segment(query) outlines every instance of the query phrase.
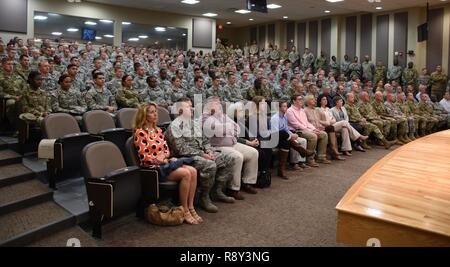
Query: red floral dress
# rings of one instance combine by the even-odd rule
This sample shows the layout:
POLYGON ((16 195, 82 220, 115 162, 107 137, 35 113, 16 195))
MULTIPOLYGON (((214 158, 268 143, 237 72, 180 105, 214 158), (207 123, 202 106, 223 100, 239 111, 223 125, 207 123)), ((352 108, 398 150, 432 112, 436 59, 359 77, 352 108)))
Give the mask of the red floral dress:
POLYGON ((134 136, 134 144, 138 154, 141 163, 141 167, 150 168, 161 165, 157 159, 158 155, 164 155, 166 160, 170 157, 170 153, 162 131, 159 127, 150 131, 149 129, 136 129, 134 136))

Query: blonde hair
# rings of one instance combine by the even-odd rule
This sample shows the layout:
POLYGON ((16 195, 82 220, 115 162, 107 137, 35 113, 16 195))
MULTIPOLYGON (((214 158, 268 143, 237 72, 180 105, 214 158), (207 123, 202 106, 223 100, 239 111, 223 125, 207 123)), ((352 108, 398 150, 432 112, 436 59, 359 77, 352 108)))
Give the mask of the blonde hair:
POLYGON ((315 97, 312 95, 308 95, 304 98, 304 102, 307 107, 308 101, 313 100, 314 100, 315 103, 315 97))
MULTIPOLYGON (((133 128, 136 129, 143 129, 146 123, 147 119, 147 115, 149 107, 152 106, 157 110, 157 106, 155 103, 151 102, 149 103, 145 103, 140 105, 136 114, 133 121, 133 128)), ((156 121, 154 127, 155 129, 156 127, 156 121)))

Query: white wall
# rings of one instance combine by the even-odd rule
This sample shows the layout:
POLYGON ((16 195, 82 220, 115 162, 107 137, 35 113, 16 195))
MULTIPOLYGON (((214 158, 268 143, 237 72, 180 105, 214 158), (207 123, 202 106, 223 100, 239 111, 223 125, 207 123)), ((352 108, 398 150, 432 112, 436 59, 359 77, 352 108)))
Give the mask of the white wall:
MULTIPOLYGON (((152 11, 107 5, 86 2, 78 3, 69 3, 65 0, 28 0, 28 18, 27 35, 0 32, 0 35, 6 42, 14 36, 18 36, 22 38, 30 38, 34 37, 34 12, 37 11, 54 13, 82 17, 97 19, 108 19, 116 21, 115 26, 115 45, 121 45, 121 22, 125 21, 158 26, 175 27, 186 28, 188 31, 188 49, 201 50, 208 52, 212 49, 198 49, 192 48, 192 19, 195 17, 162 12, 152 11)), ((216 21, 212 19, 213 33, 211 37, 213 45, 212 50, 215 50, 216 21)))

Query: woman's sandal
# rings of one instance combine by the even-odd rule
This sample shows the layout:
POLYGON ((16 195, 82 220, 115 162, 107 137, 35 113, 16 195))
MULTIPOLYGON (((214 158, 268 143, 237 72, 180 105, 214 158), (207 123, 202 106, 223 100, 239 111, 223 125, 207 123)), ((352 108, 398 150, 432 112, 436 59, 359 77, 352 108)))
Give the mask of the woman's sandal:
POLYGON ((188 210, 186 213, 185 211, 184 218, 185 222, 192 225, 196 225, 200 223, 192 216, 192 215, 188 210))
POLYGON ((200 223, 204 222, 203 221, 203 220, 197 213, 194 208, 190 209, 189 210, 191 214, 194 218, 196 220, 200 223))

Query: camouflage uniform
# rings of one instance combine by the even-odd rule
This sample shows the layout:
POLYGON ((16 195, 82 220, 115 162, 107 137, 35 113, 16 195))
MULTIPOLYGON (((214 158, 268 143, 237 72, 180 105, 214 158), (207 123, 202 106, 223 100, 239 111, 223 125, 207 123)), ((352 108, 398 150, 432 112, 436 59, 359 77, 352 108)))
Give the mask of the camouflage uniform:
POLYGON ((339 76, 340 74, 340 67, 338 63, 334 61, 331 61, 330 65, 329 66, 330 72, 333 72, 334 75, 333 75, 335 78, 339 76))
POLYGON ((384 66, 377 66, 375 72, 375 77, 374 82, 376 83, 380 81, 383 81, 383 85, 385 83, 386 79, 386 67, 384 66))
POLYGON ((349 78, 353 77, 355 75, 360 79, 362 75, 362 68, 361 64, 357 63, 351 63, 349 66, 349 71, 350 73, 349 78))
POLYGON ((427 129, 427 133, 431 133, 432 132, 438 127, 439 123, 440 122, 438 117, 434 115, 434 111, 432 105, 427 101, 420 100, 420 101, 417 105, 418 112, 423 115, 428 119, 427 125, 428 125, 427 129))
POLYGON ((442 73, 435 72, 431 74, 431 95, 436 97, 436 100, 439 101, 442 99, 446 88, 447 82, 447 75, 446 75, 442 73))
POLYGON ((116 103, 115 98, 111 93, 105 86, 101 91, 99 91, 95 88, 90 89, 86 94, 85 96, 86 102, 87 105, 89 110, 106 110, 108 105, 109 106, 115 108, 117 111, 117 107, 116 103))
POLYGON ((218 97, 222 100, 220 101, 226 101, 225 96, 225 92, 223 88, 219 85, 217 88, 213 86, 208 89, 206 95, 207 99, 208 98, 215 96, 213 97, 218 97))
POLYGON ((409 85, 413 85, 416 90, 417 87, 418 71, 414 68, 407 68, 403 71, 402 78, 403 84, 405 87, 409 85))
POLYGON ((166 98, 166 94, 164 90, 158 85, 154 88, 149 87, 148 93, 148 97, 147 99, 148 101, 157 103, 158 105, 165 104, 167 103, 166 98))
POLYGON ((390 137, 395 140, 398 137, 402 136, 406 133, 408 125, 406 119, 395 119, 387 112, 386 108, 382 102, 373 101, 372 105, 374 109, 379 116, 391 118, 393 118, 389 120, 391 121, 391 126, 390 137))
POLYGON ((240 89, 241 94, 243 98, 243 99, 247 99, 247 94, 248 90, 252 87, 252 83, 248 80, 244 82, 239 80, 238 85, 240 89))
POLYGON ((279 60, 280 58, 280 51, 277 49, 275 49, 271 51, 270 54, 270 58, 273 60, 279 60))
POLYGON ((18 110, 16 108, 16 98, 21 96, 22 92, 27 88, 27 85, 23 79, 16 73, 8 74, 4 72, 0 72, 0 98, 4 98, 6 100, 5 107, 6 111, 6 115, 10 123, 15 123, 18 110))
POLYGON ((349 119, 349 122, 358 124, 362 127, 364 131, 364 135, 369 136, 373 133, 376 138, 380 140, 384 140, 384 136, 380 130, 376 125, 366 121, 364 124, 362 121, 363 117, 359 111, 357 106, 355 104, 351 104, 347 103, 345 107, 347 111, 349 119))
POLYGON ((426 134, 427 132, 431 132, 436 123, 431 117, 426 115, 427 114, 422 113, 421 109, 419 108, 419 104, 417 104, 413 101, 408 100, 407 99, 406 104, 409 108, 410 111, 422 121, 422 124, 419 120, 419 124, 420 135, 422 136, 426 134))
POLYGON ((390 66, 387 73, 387 78, 389 82, 394 81, 394 80, 398 83, 400 84, 401 82, 402 71, 402 67, 400 66, 390 66))
POLYGON ((20 119, 32 124, 41 125, 44 118, 44 113, 50 113, 50 102, 46 92, 40 89, 34 90, 29 86, 28 86, 23 93, 21 98, 22 112, 19 116, 20 119))
POLYGON ((296 52, 291 51, 288 56, 289 59, 292 64, 295 64, 300 58, 298 53, 296 52))
POLYGON ((23 66, 19 64, 15 69, 15 73, 17 74, 25 80, 23 81, 27 81, 28 79, 29 73, 30 75, 31 70, 28 66, 28 68, 24 68, 23 66))
MULTIPOLYGON (((384 105, 386 111, 388 115, 393 117, 396 116, 400 116, 404 117, 404 115, 400 108, 394 103, 391 103, 387 101, 385 101, 384 105)), ((399 131, 399 135, 403 133, 402 137, 405 134, 409 134, 409 130, 413 128, 413 132, 415 131, 414 128, 415 130, 414 118, 411 119, 407 117, 405 118, 398 119, 401 121, 400 124, 404 124, 405 130, 401 133, 399 131)))
POLYGON ((273 96, 271 91, 266 87, 262 86, 260 90, 256 91, 256 88, 254 87, 250 88, 247 93, 247 100, 252 101, 255 96, 261 96, 265 97, 267 101, 272 101, 273 96))
POLYGON ((225 92, 225 97, 226 101, 231 102, 237 102, 243 100, 243 99, 240 88, 235 84, 233 85, 228 84, 223 88, 225 92))
POLYGON ((346 61, 344 60, 341 64, 341 73, 348 77, 349 71, 350 69, 349 68, 351 63, 350 61, 346 61))
POLYGON ((418 85, 424 85, 428 87, 426 88, 430 88, 431 84, 431 76, 429 75, 420 75, 417 82, 418 82, 418 85))
POLYGON ((283 87, 282 87, 278 84, 276 84, 274 89, 275 97, 276 100, 283 100, 288 101, 290 100, 289 89, 290 89, 288 85, 286 85, 283 87))
POLYGON ((323 70, 327 71, 328 64, 327 63, 327 58, 323 56, 321 56, 317 58, 315 64, 315 70, 317 71, 319 68, 323 70))
POLYGON ((303 54, 301 61, 301 64, 304 70, 306 70, 308 68, 312 67, 313 63, 314 63, 315 59, 314 55, 311 52, 307 54, 303 54))
POLYGON ((173 121, 166 132, 166 140, 170 148, 171 154, 176 157, 192 157, 194 161, 193 166, 198 170, 199 176, 199 186, 201 189, 201 205, 208 205, 207 202, 211 203, 210 201, 209 194, 214 184, 220 184, 224 185, 232 179, 232 170, 235 166, 234 160, 228 155, 219 152, 214 149, 209 142, 208 138, 205 137, 202 132, 200 119, 194 122, 190 120, 185 120, 180 116, 173 121), (202 156, 206 153, 213 153, 214 157, 214 160, 208 160, 202 156))
POLYGON ((362 71, 362 81, 365 82, 369 81, 373 81, 374 76, 375 72, 375 67, 373 63, 364 61, 361 65, 362 71))
POLYGON ((441 106, 439 102, 434 102, 433 104, 432 102, 433 110, 433 114, 438 117, 439 117, 439 123, 438 128, 445 127, 445 126, 450 127, 450 114, 441 106))
POLYGON ((418 131, 423 132, 426 128, 426 119, 418 115, 415 115, 406 101, 402 103, 396 101, 396 104, 400 109, 404 115, 408 117, 408 120, 413 120, 415 125, 414 129, 410 127, 410 133, 418 133, 418 131))
POLYGON ((166 99, 168 105, 172 105, 178 101, 178 100, 187 96, 186 92, 182 89, 180 88, 176 89, 174 88, 170 88, 168 92, 166 93, 168 97, 166 99))
POLYGON ((122 80, 118 78, 115 77, 110 81, 106 83, 106 86, 109 91, 114 95, 116 95, 118 90, 122 88, 122 80))
POLYGON ((384 136, 388 136, 390 132, 391 128, 391 121, 387 120, 383 120, 376 112, 372 106, 370 102, 363 103, 363 101, 361 101, 358 109, 361 115, 366 118, 367 121, 377 126, 382 132, 384 136))
POLYGON ((47 76, 41 75, 42 79, 42 85, 41 87, 43 91, 50 92, 55 91, 58 87, 58 79, 54 74, 50 73, 49 72, 47 76))
POLYGON ((66 91, 60 88, 59 87, 56 91, 52 92, 50 101, 52 110, 55 113, 67 113, 75 117, 75 118, 80 124, 82 120, 82 115, 87 111, 87 107, 86 103, 84 99, 79 91, 70 89, 66 91))
POLYGON ((140 102, 138 93, 132 88, 130 90, 122 87, 122 88, 118 90, 116 96, 115 96, 117 104, 119 108, 138 108, 140 102))
POLYGON ((202 99, 202 103, 206 103, 207 93, 207 91, 205 87, 204 86, 201 88, 197 88, 197 86, 193 86, 195 87, 191 87, 187 94, 187 96, 191 99, 192 103, 194 103, 194 99, 195 95, 201 95, 202 99))

